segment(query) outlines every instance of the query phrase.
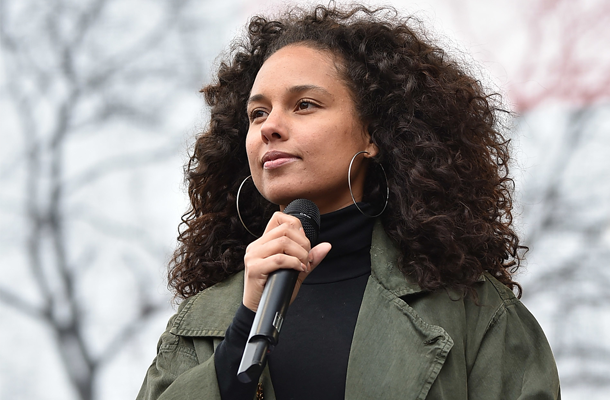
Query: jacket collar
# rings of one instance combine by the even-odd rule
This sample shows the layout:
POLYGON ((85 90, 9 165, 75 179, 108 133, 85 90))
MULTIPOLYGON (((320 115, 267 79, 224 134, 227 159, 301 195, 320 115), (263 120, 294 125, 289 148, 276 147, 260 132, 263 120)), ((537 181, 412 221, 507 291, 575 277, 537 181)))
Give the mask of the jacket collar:
POLYGON ((375 279, 387 290, 394 295, 398 297, 422 292, 422 289, 415 283, 409 282, 398 268, 397 263, 399 254, 399 250, 387 235, 384 230, 380 220, 377 220, 373 232, 371 246, 371 276, 375 279))
POLYGON ((231 323, 234 316, 242 301, 244 281, 244 275, 242 271, 215 285, 199 293, 181 304, 176 317, 170 330, 172 334, 192 337, 203 336, 224 337, 226 329, 231 323))

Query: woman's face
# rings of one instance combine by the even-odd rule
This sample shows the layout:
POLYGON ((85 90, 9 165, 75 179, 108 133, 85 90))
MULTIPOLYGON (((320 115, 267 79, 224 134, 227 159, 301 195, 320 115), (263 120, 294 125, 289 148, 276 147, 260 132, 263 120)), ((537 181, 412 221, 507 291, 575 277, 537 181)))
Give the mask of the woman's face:
POLYGON ((246 146, 250 169, 255 185, 264 197, 282 208, 294 199, 305 198, 314 202, 319 208, 321 213, 327 213, 345 207, 352 203, 347 180, 347 173, 350 161, 356 153, 364 150, 370 153, 357 156, 351 170, 352 187, 356 200, 361 200, 367 161, 364 157, 371 157, 377 154, 377 148, 371 143, 366 128, 358 117, 348 89, 339 75, 336 65, 339 61, 330 52, 313 49, 304 45, 289 45, 275 52, 263 65, 258 73, 251 90, 247 108, 250 124, 246 140, 246 146))

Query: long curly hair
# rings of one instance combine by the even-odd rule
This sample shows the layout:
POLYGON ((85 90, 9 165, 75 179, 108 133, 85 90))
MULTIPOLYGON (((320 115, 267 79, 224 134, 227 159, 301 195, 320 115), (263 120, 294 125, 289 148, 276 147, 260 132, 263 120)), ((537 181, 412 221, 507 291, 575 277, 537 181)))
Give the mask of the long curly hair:
MULTIPOLYGON (((340 73, 351 93, 359 116, 367 125, 371 139, 380 150, 374 160, 385 168, 391 195, 387 208, 381 219, 386 232, 400 250, 399 266, 404 275, 425 290, 448 288, 469 292, 485 270, 520 295, 521 287, 511 279, 521 261, 523 247, 512 227, 512 202, 513 182, 509 175, 509 141, 502 135, 502 108, 498 94, 487 94, 482 85, 467 69, 428 39, 419 22, 413 18, 401 18, 393 8, 370 9, 362 5, 343 10, 332 4, 309 9, 293 8, 278 18, 252 17, 244 37, 234 42, 229 53, 219 67, 216 81, 201 90, 211 110, 209 126, 198 137, 185 170, 191 207, 183 216, 178 239, 179 245, 170 263, 169 284, 179 298, 187 298, 243 269, 243 258, 246 247, 254 238, 243 228, 236 211, 236 194, 241 181, 250 174, 245 146, 249 123, 246 113, 246 103, 257 73, 267 58, 282 47, 298 43, 332 53, 341 60, 340 73)), ((278 207, 265 201, 251 185, 245 185, 240 210, 251 231, 262 233, 269 218, 278 207)), ((385 190, 373 174, 367 174, 366 190, 372 199, 382 197, 385 190)))

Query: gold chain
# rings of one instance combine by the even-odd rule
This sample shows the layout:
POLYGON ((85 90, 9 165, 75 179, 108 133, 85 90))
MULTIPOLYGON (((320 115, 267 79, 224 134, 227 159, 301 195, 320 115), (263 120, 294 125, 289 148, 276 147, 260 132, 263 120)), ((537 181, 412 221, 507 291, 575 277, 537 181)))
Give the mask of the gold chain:
POLYGON ((258 383, 258 385, 256 395, 256 400, 264 400, 263 389, 263 387, 261 383, 258 383))

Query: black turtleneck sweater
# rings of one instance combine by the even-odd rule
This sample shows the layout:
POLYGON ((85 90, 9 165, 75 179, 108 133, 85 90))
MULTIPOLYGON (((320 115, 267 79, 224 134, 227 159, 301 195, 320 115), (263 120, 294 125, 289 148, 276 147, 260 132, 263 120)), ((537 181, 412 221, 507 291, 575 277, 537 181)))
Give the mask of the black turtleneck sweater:
MULTIPOLYGON (((288 310, 278 344, 268 358, 271 376, 277 400, 320 399, 344 399, 348 358, 355 326, 366 283, 370 274, 370 247, 374 219, 363 216, 353 205, 321 216, 320 242, 329 242, 333 246, 328 255, 304 281, 296 298, 288 310)), ((241 384, 236 378, 237 370, 255 313, 241 305, 224 339, 215 352, 215 363, 222 399, 252 399, 254 386, 241 384)), ((367 211, 368 207, 359 202, 360 207, 367 211)))

